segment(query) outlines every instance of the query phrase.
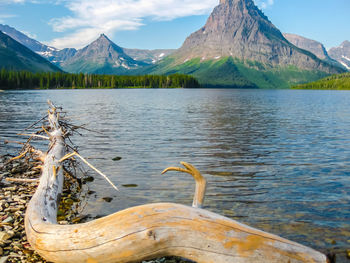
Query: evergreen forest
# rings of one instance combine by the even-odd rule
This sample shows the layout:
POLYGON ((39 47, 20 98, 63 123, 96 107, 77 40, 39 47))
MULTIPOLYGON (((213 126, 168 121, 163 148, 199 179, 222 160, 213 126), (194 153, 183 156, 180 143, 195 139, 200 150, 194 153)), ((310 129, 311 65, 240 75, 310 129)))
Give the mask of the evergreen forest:
POLYGON ((174 74, 166 76, 156 75, 124 76, 116 75, 82 74, 73 74, 61 72, 48 72, 34 73, 27 71, 9 71, 3 68, 0 72, 0 89, 70 89, 101 88, 198 88, 201 86, 194 77, 183 74, 174 74))
POLYGON ((338 74, 332 75, 322 79, 312 82, 304 84, 297 85, 292 88, 297 89, 315 89, 344 90, 350 90, 350 73, 344 73, 342 74, 338 74))

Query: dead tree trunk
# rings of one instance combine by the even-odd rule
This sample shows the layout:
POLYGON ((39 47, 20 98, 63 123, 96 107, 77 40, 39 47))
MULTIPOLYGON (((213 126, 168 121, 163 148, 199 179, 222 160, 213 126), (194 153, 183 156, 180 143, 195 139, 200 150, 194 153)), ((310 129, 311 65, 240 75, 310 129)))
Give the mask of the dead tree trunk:
POLYGON ((170 255, 183 257, 199 262, 214 263, 235 262, 327 262, 326 257, 322 254, 310 248, 268 233, 247 226, 230 219, 202 209, 173 203, 161 203, 149 204, 130 208, 90 222, 73 225, 58 225, 56 219, 57 210, 63 183, 63 174, 60 160, 65 154, 65 137, 58 121, 58 115, 54 107, 49 110, 49 120, 51 128, 49 132, 50 144, 45 160, 39 186, 28 206, 25 219, 25 226, 28 240, 33 248, 43 257, 49 261, 73 263, 78 262, 136 262, 157 257, 170 255))

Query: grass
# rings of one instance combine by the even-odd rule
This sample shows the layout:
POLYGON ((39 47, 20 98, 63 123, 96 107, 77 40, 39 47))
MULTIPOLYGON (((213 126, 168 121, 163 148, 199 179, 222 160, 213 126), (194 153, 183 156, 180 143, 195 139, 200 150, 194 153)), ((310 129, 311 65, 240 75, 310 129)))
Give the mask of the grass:
POLYGON ((176 65, 175 59, 170 56, 157 65, 148 68, 148 73, 157 74, 168 74, 179 73, 192 75, 197 78, 203 87, 234 88, 251 88, 274 89, 287 89, 294 85, 317 80, 326 76, 326 73, 319 71, 309 71, 300 69, 294 66, 282 67, 274 67, 255 61, 248 60, 244 61, 231 57, 227 57, 216 60, 207 60, 201 61, 201 58, 196 58, 179 65, 176 65))

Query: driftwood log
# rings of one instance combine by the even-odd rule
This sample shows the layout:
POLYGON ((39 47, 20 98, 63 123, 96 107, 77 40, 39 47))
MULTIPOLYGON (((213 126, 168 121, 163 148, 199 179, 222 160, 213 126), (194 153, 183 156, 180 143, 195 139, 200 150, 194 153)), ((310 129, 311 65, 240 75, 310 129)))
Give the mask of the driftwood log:
POLYGON ((173 170, 184 171, 193 175, 197 182, 196 193, 193 207, 172 203, 157 203, 128 208, 108 216, 85 223, 73 225, 58 225, 56 218, 59 200, 63 184, 62 160, 66 153, 65 140, 65 134, 58 121, 59 116, 55 108, 51 107, 49 111, 49 121, 51 128, 48 132, 50 141, 49 149, 46 153, 39 185, 27 208, 25 219, 25 227, 28 240, 33 248, 43 257, 49 261, 56 262, 85 262, 89 263, 100 262, 139 262, 143 260, 164 256, 178 256, 198 262, 214 263, 235 262, 327 262, 326 256, 310 248, 274 235, 250 227, 233 220, 200 208, 204 196, 205 182, 198 171, 191 165, 184 163, 186 169, 180 168, 170 168, 164 171, 173 170))

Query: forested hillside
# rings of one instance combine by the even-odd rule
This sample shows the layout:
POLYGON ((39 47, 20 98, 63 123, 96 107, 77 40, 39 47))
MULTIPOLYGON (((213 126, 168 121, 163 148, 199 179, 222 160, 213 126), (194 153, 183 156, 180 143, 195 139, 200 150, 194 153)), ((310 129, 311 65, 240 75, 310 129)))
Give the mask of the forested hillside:
POLYGON ((350 73, 344 73, 342 74, 338 74, 332 75, 314 82, 312 82, 304 84, 297 85, 292 88, 297 89, 324 89, 345 90, 350 90, 350 73))

